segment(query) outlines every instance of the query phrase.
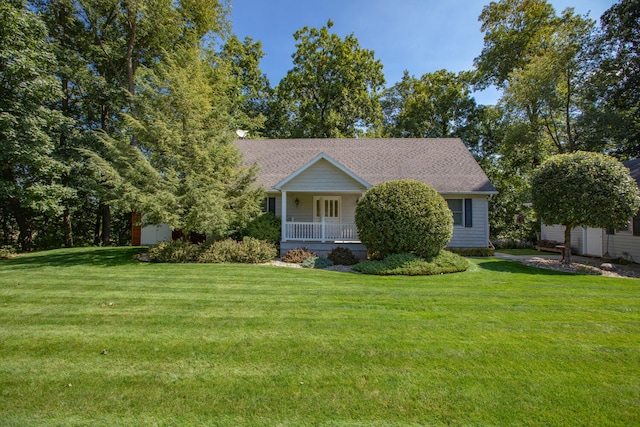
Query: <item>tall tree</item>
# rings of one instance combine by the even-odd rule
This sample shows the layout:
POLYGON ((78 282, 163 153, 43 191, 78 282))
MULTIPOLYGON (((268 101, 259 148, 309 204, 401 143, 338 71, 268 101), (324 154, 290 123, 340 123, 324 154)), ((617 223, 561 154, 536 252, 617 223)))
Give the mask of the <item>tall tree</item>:
MULTIPOLYGON (((228 129, 234 100, 227 96, 233 83, 226 68, 213 68, 201 57, 199 48, 192 47, 175 52, 152 70, 146 68, 140 76, 139 92, 136 98, 138 117, 127 116, 132 129, 139 137, 139 148, 104 137, 111 152, 114 171, 104 178, 114 185, 124 202, 144 213, 146 221, 153 224, 166 223, 184 233, 203 233, 214 238, 224 237, 244 227, 259 211, 262 192, 252 187, 256 171, 243 167, 239 154, 232 140, 235 135, 228 129)), ((101 164, 98 170, 109 170, 109 165, 101 164)))
POLYGON ((640 0, 620 0, 604 13, 600 20, 602 30, 593 42, 593 51, 597 67, 595 72, 591 74, 588 83, 591 106, 584 118, 583 125, 589 132, 589 137, 594 145, 606 145, 608 151, 621 157, 640 157, 640 0))
POLYGON ((480 119, 480 109, 471 95, 470 86, 466 79, 464 74, 458 75, 442 69, 433 73, 424 74, 420 79, 411 76, 405 71, 402 81, 398 83, 386 91, 382 103, 385 116, 385 132, 394 137, 459 137, 470 143, 467 138, 472 136, 472 130, 480 119))
POLYGON ((235 35, 231 35, 226 41, 222 49, 214 59, 215 66, 229 68, 230 77, 233 81, 229 95, 234 104, 234 113, 230 124, 231 128, 246 130, 255 137, 260 135, 265 123, 267 112, 267 104, 273 93, 266 75, 260 70, 260 61, 264 56, 261 42, 246 38, 241 42, 235 35))
POLYGON ((485 44, 482 53, 476 60, 480 88, 493 83, 503 91, 502 103, 507 110, 529 122, 533 166, 539 164, 548 153, 571 152, 585 147, 584 140, 577 125, 581 112, 583 90, 582 83, 588 73, 589 63, 586 51, 594 26, 593 21, 576 15, 572 9, 567 9, 558 17, 553 7, 544 0, 500 0, 485 7, 480 17, 485 44))
MULTIPOLYGON (((63 1, 72 3, 76 18, 83 24, 85 35, 84 40, 89 40, 89 46, 82 52, 94 74, 94 83, 86 87, 88 104, 98 104, 97 114, 90 114, 99 120, 99 129, 118 139, 126 126, 121 119, 124 113, 136 117, 136 105, 134 101, 137 90, 137 74, 141 66, 151 68, 162 61, 167 52, 200 43, 205 44, 217 35, 226 34, 228 30, 227 14, 228 10, 226 3, 214 0, 39 0, 45 7, 63 1)), ((111 203, 118 196, 106 185, 96 188, 100 200, 95 230, 103 245, 110 244, 111 203)), ((139 145, 137 134, 129 133, 131 146, 139 145)))
POLYGON ((354 137, 364 132, 373 132, 381 123, 380 92, 385 82, 380 61, 375 58, 373 51, 362 48, 354 34, 347 35, 344 39, 329 31, 334 24, 330 21, 321 29, 305 27, 294 34, 297 49, 293 56, 293 67, 279 84, 276 91, 276 100, 271 106, 268 136, 291 137, 354 137))
POLYGON ((49 212, 59 215, 63 210, 63 200, 71 195, 71 191, 63 185, 61 178, 65 171, 65 165, 54 158, 55 141, 63 121, 62 115, 52 107, 62 96, 59 84, 53 74, 56 66, 55 57, 46 41, 47 33, 43 22, 19 0, 11 0, 0 3, 0 198, 4 210, 11 213, 19 228, 19 240, 22 250, 31 250, 33 241, 33 222, 36 214, 49 212))

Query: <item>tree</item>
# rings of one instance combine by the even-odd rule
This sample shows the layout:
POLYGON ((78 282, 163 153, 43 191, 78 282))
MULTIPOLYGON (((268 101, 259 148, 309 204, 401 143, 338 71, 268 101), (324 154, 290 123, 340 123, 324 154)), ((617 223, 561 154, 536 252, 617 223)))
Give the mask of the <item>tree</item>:
POLYGON ((399 253, 411 253, 429 260, 438 254, 450 241, 453 231, 453 216, 444 199, 429 185, 413 180, 395 180, 372 186, 359 201, 356 209, 355 220, 361 240, 369 252, 380 258, 399 253))
POLYGON ((56 66, 55 57, 46 42, 47 34, 45 26, 35 14, 27 9, 23 1, 13 0, 0 3, 0 198, 4 211, 11 213, 19 227, 19 240, 22 250, 31 250, 33 242, 33 222, 37 214, 48 213, 59 215, 63 212, 63 200, 73 193, 60 179, 65 171, 65 165, 54 158, 55 140, 63 122, 63 116, 52 107, 62 96, 59 84, 53 74, 56 66))
POLYGON ((565 244, 564 263, 571 263, 571 229, 579 226, 601 228, 624 226, 637 212, 640 205, 640 195, 637 184, 628 171, 617 159, 598 153, 577 152, 552 156, 534 171, 531 179, 532 199, 534 209, 545 224, 560 224, 565 226, 565 244))
POLYGON ((382 117, 379 99, 381 90, 385 82, 380 61, 375 59, 373 51, 362 48, 353 33, 343 39, 329 31, 333 24, 330 20, 326 26, 319 29, 305 27, 294 34, 297 49, 293 56, 293 67, 277 87, 275 96, 276 100, 271 104, 269 135, 281 137, 355 137, 364 132, 371 132, 380 125, 382 117))
POLYGON ((578 124, 582 111, 585 81, 590 69, 587 51, 594 27, 593 21, 574 14, 573 9, 566 9, 559 17, 545 0, 500 0, 485 7, 480 17, 485 44, 482 53, 475 61, 478 72, 478 87, 485 87, 493 83, 503 90, 502 103, 506 109, 526 120, 530 127, 533 166, 538 165, 548 151, 555 153, 572 152, 587 147, 578 124))
POLYGON ((264 56, 261 42, 255 42, 248 37, 242 42, 233 34, 225 43, 222 49, 214 59, 215 65, 222 67, 229 67, 230 77, 233 81, 230 90, 229 97, 234 101, 231 128, 246 130, 255 137, 259 136, 266 119, 268 103, 273 91, 266 76, 259 68, 260 61, 264 56))
MULTIPOLYGON (((205 45, 217 35, 226 35, 228 28, 226 4, 220 1, 202 0, 34 0, 31 4, 46 16, 51 28, 62 30, 53 37, 66 57, 86 62, 85 70, 91 73, 69 76, 62 72, 58 75, 63 83, 68 80, 71 84, 70 88, 83 90, 81 128, 88 131, 100 130, 117 139, 125 132, 124 114, 135 117, 137 113, 135 102, 138 72, 142 66, 152 68, 163 61, 163 56, 171 50, 200 43, 205 45)), ((100 186, 93 185, 85 194, 91 193, 92 198, 97 200, 96 243, 111 244, 111 205, 118 197, 108 185, 100 186)), ((136 146, 139 142, 136 134, 129 132, 130 144, 136 146)), ((84 141, 91 146, 92 138, 84 141)))
POLYGON ((590 77, 588 81, 591 108, 584 117, 583 124, 593 144, 605 146, 612 153, 622 157, 640 157, 640 0, 620 0, 604 13, 600 19, 602 31, 593 42, 593 56, 597 66, 595 71, 590 77))
POLYGON ((127 118, 133 132, 139 136, 139 146, 132 146, 124 140, 104 139, 111 155, 107 163, 96 157, 99 171, 109 171, 103 178, 121 195, 120 199, 136 210, 144 213, 147 222, 152 224, 167 223, 173 229, 181 230, 184 234, 199 233, 215 238, 225 237, 241 229, 258 214, 263 192, 253 187, 255 170, 243 167, 239 153, 231 139, 236 135, 228 130, 230 105, 234 102, 226 96, 233 81, 226 73, 226 69, 211 68, 203 59, 197 46, 170 55, 152 70, 146 68, 140 77, 136 106, 139 116, 127 118))
POLYGON ((382 104, 385 115, 385 132, 394 137, 433 137, 437 138, 456 137, 464 137, 465 131, 473 126, 473 122, 478 118, 478 108, 471 94, 470 87, 464 76, 443 70, 425 74, 419 79, 411 76, 405 71, 402 81, 386 91, 382 104))

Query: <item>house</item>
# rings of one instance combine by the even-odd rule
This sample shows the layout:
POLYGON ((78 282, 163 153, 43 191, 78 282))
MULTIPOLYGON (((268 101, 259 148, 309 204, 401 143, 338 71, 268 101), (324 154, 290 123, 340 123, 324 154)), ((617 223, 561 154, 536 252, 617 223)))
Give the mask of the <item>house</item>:
MULTIPOLYGON (((241 140, 236 142, 247 164, 257 164, 259 168, 257 183, 266 189, 265 211, 271 212, 282 219, 281 253, 297 247, 305 247, 322 255, 337 246, 348 247, 355 253, 364 257, 366 250, 359 240, 355 220, 355 211, 359 198, 373 185, 392 180, 413 179, 429 184, 444 197, 453 213, 454 229, 449 248, 489 248, 488 200, 497 191, 461 140, 456 138, 377 139, 297 139, 275 140, 241 140)), ((172 232, 160 225, 142 229, 142 244, 156 243, 158 237, 168 238, 172 232)))
MULTIPOLYGON (((625 227, 616 229, 589 228, 577 227, 571 231, 571 243, 572 253, 588 256, 612 258, 621 258, 640 263, 640 215, 635 215, 625 227)), ((564 242, 564 226, 542 224, 541 229, 540 239, 560 242, 564 242)), ((630 174, 640 188, 640 158, 622 162, 630 170, 630 174)))
POLYGON ((497 192, 462 141, 456 138, 438 139, 377 139, 328 139, 242 140, 237 142, 247 164, 257 163, 260 168, 258 181, 267 191, 266 209, 282 219, 281 252, 302 246, 319 253, 324 253, 337 246, 343 246, 363 255, 366 251, 359 241, 355 221, 355 212, 358 200, 371 186, 387 181, 401 179, 414 179, 429 184, 447 200, 454 217, 454 234, 448 246, 459 248, 489 247, 488 198, 497 192))

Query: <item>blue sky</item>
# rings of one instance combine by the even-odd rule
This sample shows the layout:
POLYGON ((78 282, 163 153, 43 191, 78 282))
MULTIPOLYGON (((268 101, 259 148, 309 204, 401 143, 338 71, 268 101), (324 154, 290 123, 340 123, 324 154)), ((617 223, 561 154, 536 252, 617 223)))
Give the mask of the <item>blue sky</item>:
MULTIPOLYGON (((491 0, 231 0, 231 19, 234 33, 242 40, 247 36, 263 43, 263 51, 267 56, 261 61, 261 69, 268 77, 272 86, 276 86, 292 65, 291 56, 295 51, 294 32, 306 26, 320 28, 330 19, 334 22, 333 32, 343 37, 352 32, 363 47, 374 51, 376 58, 381 60, 387 84, 391 86, 401 80, 404 70, 417 77, 443 68, 455 72, 473 69, 473 60, 482 51, 483 39, 478 19, 483 7, 491 0)), ((602 13, 617 2, 614 0, 551 0, 552 4, 558 13, 567 7, 574 7, 576 12, 582 15, 589 13, 589 17, 598 20, 602 13)), ((492 89, 475 95, 477 102, 491 105, 497 101, 498 94, 492 89)))

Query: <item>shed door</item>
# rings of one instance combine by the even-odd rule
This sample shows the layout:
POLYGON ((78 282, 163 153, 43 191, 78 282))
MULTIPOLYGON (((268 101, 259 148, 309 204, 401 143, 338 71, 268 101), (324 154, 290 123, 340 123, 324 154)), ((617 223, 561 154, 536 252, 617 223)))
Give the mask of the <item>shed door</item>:
POLYGON ((328 222, 340 222, 341 214, 341 196, 314 196, 314 219, 318 222, 322 221, 323 219, 328 222))
POLYGON ((596 228, 586 228, 584 235, 586 241, 584 245, 584 254, 594 256, 601 257, 603 254, 602 229, 596 228))

